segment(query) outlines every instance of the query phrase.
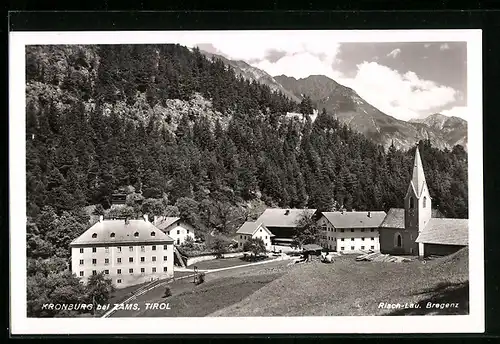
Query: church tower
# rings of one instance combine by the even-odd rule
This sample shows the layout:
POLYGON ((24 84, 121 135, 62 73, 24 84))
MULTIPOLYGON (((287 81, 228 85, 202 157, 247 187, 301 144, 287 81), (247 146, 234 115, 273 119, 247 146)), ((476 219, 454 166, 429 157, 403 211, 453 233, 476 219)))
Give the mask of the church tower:
MULTIPOLYGON (((428 223, 431 218, 432 211, 431 200, 426 182, 423 168, 420 156, 418 143, 417 145, 415 155, 412 178, 408 187, 404 202, 405 210, 405 230, 416 231, 415 235, 418 235, 418 232, 422 231, 428 223)), ((415 240, 416 236, 412 238, 415 240)))

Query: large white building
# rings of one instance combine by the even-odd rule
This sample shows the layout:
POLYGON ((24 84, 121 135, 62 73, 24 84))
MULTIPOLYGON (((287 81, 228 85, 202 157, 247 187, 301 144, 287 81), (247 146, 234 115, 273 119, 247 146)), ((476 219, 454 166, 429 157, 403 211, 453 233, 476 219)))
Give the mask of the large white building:
POLYGON ((354 211, 352 212, 342 211, 336 212, 322 212, 318 220, 318 224, 322 227, 321 242, 322 246, 332 251, 345 252, 345 253, 372 250, 376 251, 380 250, 379 237, 379 227, 387 214, 382 211, 354 211))
POLYGON ((101 215, 99 221, 77 238, 71 242, 71 266, 72 272, 85 281, 92 275, 102 271, 111 279, 117 288, 138 284, 157 279, 173 277, 174 270, 173 239, 154 226, 145 215, 142 220, 104 220, 101 215))
POLYGON ((156 227, 169 236, 174 240, 174 245, 180 245, 185 242, 188 237, 195 240, 195 235, 194 228, 189 224, 182 220, 178 217, 155 217, 153 222, 156 227))

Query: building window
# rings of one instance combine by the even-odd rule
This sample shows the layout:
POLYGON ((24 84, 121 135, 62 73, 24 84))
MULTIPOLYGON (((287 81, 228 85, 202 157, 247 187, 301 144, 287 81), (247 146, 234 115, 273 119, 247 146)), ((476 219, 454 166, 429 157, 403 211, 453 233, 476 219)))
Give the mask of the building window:
POLYGON ((84 249, 82 248, 80 248, 80 253, 84 253, 84 249))
POLYGON ((96 249, 94 246, 92 249, 93 254, 94 253, 96 253, 96 249))
POLYGON ((177 241, 177 245, 180 245, 180 239, 178 237, 177 241))
POLYGON ((119 284, 123 282, 122 281, 121 279, 117 279, 117 283, 119 284))
POLYGON ((117 258, 117 263, 120 264, 121 264, 122 260, 121 258, 117 258))
POLYGON ((145 268, 141 268, 141 273, 145 273, 145 268))
POLYGON ((141 252, 145 252, 145 246, 141 246, 141 252))
POLYGON ((168 246, 169 245, 164 245, 163 248, 165 250, 167 250, 168 246))
POLYGON ((351 229, 351 232, 354 232, 354 229, 351 229))
POLYGON ((130 268, 129 271, 130 274, 133 274, 133 268, 130 268))
POLYGON ((395 246, 398 247, 402 247, 402 237, 400 233, 396 233, 395 236, 395 246))
POLYGON ((109 247, 105 247, 105 253, 109 253, 109 247))
POLYGON ((163 267, 163 271, 166 272, 168 271, 168 268, 167 267, 163 267))
POLYGON ((121 253, 122 252, 122 248, 120 246, 118 247, 117 248, 118 253, 121 253))
POLYGON ((342 252, 345 248, 343 247, 341 247, 342 252))
POLYGON ((105 263, 106 265, 109 264, 109 259, 107 258, 105 258, 105 263))
POLYGON ((132 263, 133 261, 133 257, 129 257, 129 262, 132 263))
POLYGON ((353 246, 351 246, 351 250, 354 250, 356 248, 353 246))
POLYGON ((365 248, 365 246, 361 246, 361 249, 364 250, 365 248))
POLYGON ((364 229, 361 229, 361 232, 364 232, 364 229))
POLYGON ((121 269, 117 269, 117 274, 120 275, 121 275, 122 271, 121 269))
POLYGON ((156 251, 156 247, 154 244, 152 247, 153 252, 154 251, 156 251))
POLYGON ((265 237, 266 241, 268 238, 266 235, 265 237))
POLYGON ((374 229, 373 228, 369 231, 374 232, 374 229))
POLYGON ((79 261, 80 265, 84 265, 84 260, 82 259, 79 261))
POLYGON ((189 228, 188 230, 187 228, 187 234, 191 233, 190 232, 189 228))
POLYGON ((109 275, 109 270, 105 270, 104 273, 107 275, 109 275))
POLYGON ((356 239, 352 238, 351 237, 351 241, 354 241, 356 239))
POLYGON ((260 232, 262 232, 262 229, 260 229, 260 232))
POLYGON ((363 237, 362 236, 361 241, 364 241, 365 238, 363 237))
POLYGON ((156 256, 153 256, 152 259, 153 262, 157 261, 156 260, 156 256))
POLYGON ((93 233, 92 236, 92 238, 97 238, 97 234, 95 233, 93 233))
POLYGON ((239 245, 242 246, 244 244, 240 242, 239 245))
POLYGON ((411 209, 413 209, 415 205, 414 202, 414 198, 410 196, 409 203, 410 210, 411 209))
POLYGON ((240 239, 242 239, 242 235, 240 235, 240 239))
POLYGON ((167 261, 168 257, 169 256, 164 256, 163 259, 165 261, 167 261))
POLYGON ((371 246, 372 251, 374 248, 374 246, 371 246))
POLYGON ((141 262, 145 262, 145 257, 141 257, 140 260, 141 258, 141 262))
POLYGON ((374 237, 371 237, 371 240, 374 241, 374 237))
POLYGON ((153 267, 152 270, 153 273, 156 273, 156 267, 153 267))
POLYGON ((92 259, 92 264, 95 265, 97 264, 97 259, 92 259))
POLYGON ((97 271, 96 270, 92 270, 92 275, 97 275, 97 271))
POLYGON ((180 230, 177 230, 177 234, 180 234, 180 230))
POLYGON ((129 248, 129 252, 133 252, 133 248, 134 250, 133 246, 130 246, 129 248))
POLYGON ((427 199, 424 195, 423 202, 423 208, 427 207, 426 206, 426 203, 427 199))
POLYGON ((110 234, 111 239, 112 238, 115 238, 115 233, 114 232, 110 234))
POLYGON ((339 230, 343 233, 344 231, 344 229, 339 230))
POLYGON ((82 271, 81 270, 79 274, 81 278, 82 277, 84 276, 84 272, 82 271))
POLYGON ((154 237, 155 236, 155 232, 151 232, 151 236, 154 237))
POLYGON ((341 241, 344 241, 344 238, 341 238, 341 241))
POLYGON ((136 231, 134 234, 134 237, 138 237, 139 235, 138 231, 137 233, 136 231))

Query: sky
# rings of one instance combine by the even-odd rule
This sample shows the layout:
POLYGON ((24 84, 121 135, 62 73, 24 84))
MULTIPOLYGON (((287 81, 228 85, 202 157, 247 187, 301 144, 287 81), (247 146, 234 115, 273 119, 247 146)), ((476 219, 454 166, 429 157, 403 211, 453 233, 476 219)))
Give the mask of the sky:
POLYGON ((352 88, 364 99, 388 115, 404 120, 423 118, 431 114, 436 113, 467 119, 467 59, 466 42, 372 42, 366 43, 336 42, 333 35, 308 33, 289 35, 282 34, 236 33, 219 32, 217 36, 211 35, 209 40, 191 35, 188 40, 180 39, 178 43, 188 46, 198 46, 200 49, 219 54, 234 60, 242 60, 253 66, 263 70, 272 76, 285 75, 297 78, 304 78, 310 75, 326 75, 341 84, 352 88))

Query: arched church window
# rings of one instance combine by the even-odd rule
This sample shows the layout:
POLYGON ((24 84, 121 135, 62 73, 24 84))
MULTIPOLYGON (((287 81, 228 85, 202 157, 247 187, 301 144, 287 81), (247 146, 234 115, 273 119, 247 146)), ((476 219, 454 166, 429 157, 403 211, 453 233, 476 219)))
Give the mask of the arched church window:
POLYGON ((426 206, 426 203, 427 199, 424 195, 423 202, 423 208, 427 207, 426 206))
POLYGON ((415 205, 414 202, 414 198, 412 197, 410 197, 409 202, 410 209, 413 209, 415 205))
POLYGON ((398 248, 402 247, 402 237, 400 233, 399 232, 395 234, 394 243, 395 247, 399 247, 398 248))

